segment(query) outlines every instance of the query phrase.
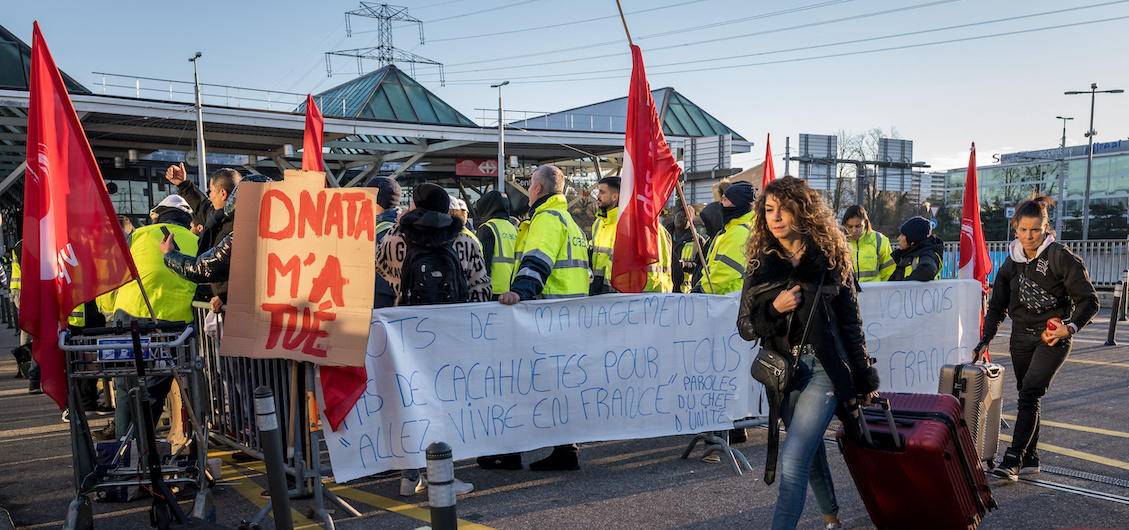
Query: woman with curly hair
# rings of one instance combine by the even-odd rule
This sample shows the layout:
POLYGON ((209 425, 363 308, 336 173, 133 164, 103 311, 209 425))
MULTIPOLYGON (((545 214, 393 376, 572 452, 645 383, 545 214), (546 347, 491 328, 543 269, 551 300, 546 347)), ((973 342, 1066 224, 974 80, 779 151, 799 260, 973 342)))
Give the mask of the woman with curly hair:
POLYGON ((834 413, 845 419, 859 404, 868 405, 877 397, 878 374, 870 365, 863 335, 849 247, 832 214, 818 193, 804 181, 787 175, 768 184, 755 204, 758 221, 748 240, 748 263, 737 324, 740 335, 746 340, 760 340, 762 346, 782 353, 794 362, 793 378, 779 407, 789 435, 780 449, 780 488, 772 525, 772 529, 795 529, 803 510, 809 480, 828 529, 841 528, 823 437, 834 413))

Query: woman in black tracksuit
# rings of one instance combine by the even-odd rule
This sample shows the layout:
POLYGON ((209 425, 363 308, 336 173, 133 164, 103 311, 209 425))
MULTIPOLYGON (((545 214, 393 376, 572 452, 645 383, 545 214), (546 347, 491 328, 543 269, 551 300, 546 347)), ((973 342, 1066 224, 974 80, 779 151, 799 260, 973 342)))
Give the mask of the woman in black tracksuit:
POLYGON ((976 349, 978 355, 994 337, 1006 314, 1013 320, 1010 350, 1019 392, 1018 409, 1011 446, 993 473, 1015 482, 1020 474, 1039 472, 1040 466, 1036 449, 1039 435, 1040 403, 1057 371, 1061 368, 1071 350, 1071 336, 1091 321, 1099 309, 1098 301, 1083 261, 1056 240, 1049 228, 1048 208, 1055 204, 1048 196, 1037 196, 1019 204, 1012 222, 1017 238, 1009 245, 1009 256, 997 273, 984 323, 982 339, 976 349), (1063 325, 1048 326, 1048 320, 1060 318, 1063 325), (1046 342, 1040 335, 1047 333, 1046 342))

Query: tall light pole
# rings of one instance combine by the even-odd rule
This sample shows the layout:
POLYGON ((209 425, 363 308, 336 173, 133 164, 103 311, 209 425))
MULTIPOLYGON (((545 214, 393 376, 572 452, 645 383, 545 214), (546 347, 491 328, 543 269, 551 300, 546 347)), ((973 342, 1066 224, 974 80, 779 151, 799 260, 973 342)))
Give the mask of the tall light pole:
POLYGON ((498 165, 497 169, 498 173, 498 181, 497 190, 502 193, 505 193, 504 174, 504 125, 502 99, 502 87, 509 84, 508 80, 495 85, 491 85, 491 88, 498 88, 499 99, 498 108, 498 165))
POLYGON ((1063 120, 1063 126, 1062 141, 1060 147, 1060 155, 1059 159, 1060 163, 1056 206, 1055 211, 1055 228, 1059 233, 1059 237, 1061 237, 1061 232, 1064 228, 1062 221, 1063 202, 1065 177, 1065 160, 1066 122, 1074 117, 1068 117, 1056 116, 1056 119, 1063 120))
MULTIPOLYGON (((1089 140, 1087 167, 1083 208, 1083 240, 1088 240, 1088 234, 1090 211, 1091 177, 1092 171, 1093 147, 1093 137, 1096 133, 1093 126, 1095 101, 1097 93, 1120 93, 1125 92, 1121 89, 1106 90, 1098 91, 1098 83, 1092 83, 1090 93, 1092 97, 1091 102, 1090 126, 1086 136, 1089 140)), ((1066 91, 1065 95, 1072 95, 1085 94, 1085 91, 1066 91)))
POLYGON ((193 63, 195 83, 195 89, 197 132, 197 155, 198 177, 200 188, 206 191, 208 188, 206 170, 206 156, 205 152, 201 94, 197 64, 197 60, 202 56, 202 52, 196 52, 194 56, 188 60, 193 63))

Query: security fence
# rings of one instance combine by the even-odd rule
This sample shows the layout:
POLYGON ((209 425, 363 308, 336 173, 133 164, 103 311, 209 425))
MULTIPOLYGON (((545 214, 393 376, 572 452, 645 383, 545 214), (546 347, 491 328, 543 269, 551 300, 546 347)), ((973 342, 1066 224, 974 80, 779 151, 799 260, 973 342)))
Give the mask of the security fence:
MULTIPOLYGON (((1121 280, 1123 271, 1129 270, 1129 240, 1090 240, 1088 241, 1062 241, 1061 243, 1084 261, 1092 282, 1097 289, 1112 289, 1115 284, 1121 280)), ((942 278, 956 278, 959 265, 959 242, 945 243, 945 252, 943 258, 942 278)), ((993 265, 989 278, 990 283, 994 281, 995 275, 1007 257, 1009 241, 999 242, 987 242, 990 259, 993 265)))

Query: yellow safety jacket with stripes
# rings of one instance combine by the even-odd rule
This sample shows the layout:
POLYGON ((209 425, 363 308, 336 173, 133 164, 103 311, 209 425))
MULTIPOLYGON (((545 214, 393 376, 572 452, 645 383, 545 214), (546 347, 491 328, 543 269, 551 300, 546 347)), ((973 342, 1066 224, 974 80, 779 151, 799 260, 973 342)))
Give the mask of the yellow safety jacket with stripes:
MULTIPOLYGON (((612 259, 614 251, 618 218, 618 206, 598 215, 592 226, 591 261, 594 282, 600 282, 603 286, 602 292, 617 292, 611 285, 612 259)), ((672 238, 663 226, 659 224, 659 261, 648 266, 647 281, 642 292, 672 292, 673 288, 671 261, 672 238)))
POLYGON ((668 231, 660 223, 659 227, 659 261, 648 265, 647 282, 642 292, 673 292, 672 263, 672 238, 668 231))
POLYGON ((612 262, 618 217, 618 206, 598 214, 592 225, 591 256, 591 265, 593 276, 593 282, 603 285, 601 292, 615 292, 610 283, 612 262))
POLYGON ((877 281, 887 281, 893 273, 896 265, 891 256, 892 252, 889 238, 885 237, 880 233, 872 230, 861 236, 857 241, 848 239, 851 248, 855 274, 856 279, 860 282, 877 281))
POLYGON ((12 273, 9 285, 10 290, 17 290, 22 289, 21 270, 20 261, 21 257, 17 255, 15 249, 11 252, 13 257, 12 262, 12 273))
POLYGON ((506 219, 495 218, 486 221, 484 225, 490 230, 494 240, 493 255, 489 257, 491 265, 490 275, 493 293, 500 294, 509 291, 511 280, 515 266, 515 247, 517 239, 517 229, 506 219))
MULTIPOLYGON (((180 277, 166 267, 158 246, 163 237, 160 227, 166 227, 174 237, 182 253, 196 257, 198 238, 187 229, 178 225, 161 223, 138 228, 131 235, 130 250, 155 313, 154 317, 163 320, 192 322, 193 318, 191 305, 196 289, 196 284, 180 277)), ((147 317, 150 313, 136 280, 119 288, 115 300, 115 310, 121 310, 133 316, 147 317)))
MULTIPOLYGON (((695 262, 697 259, 697 248, 692 239, 691 241, 683 245, 680 256, 680 260, 684 262, 695 262)), ((685 293, 690 293, 692 290, 692 279, 693 275, 692 271, 684 270, 682 283, 679 287, 680 292, 685 293)))
POLYGON ((741 290, 747 266, 746 244, 755 219, 755 210, 728 222, 720 233, 712 241, 708 250, 705 266, 709 276, 704 273, 699 281, 703 292, 711 294, 724 294, 741 290))
POLYGON ((567 210, 567 202, 563 194, 555 194, 547 199, 533 211, 530 219, 522 223, 518 230, 515 248, 515 268, 511 286, 519 279, 530 278, 540 287, 540 294, 545 298, 565 298, 587 296, 589 288, 588 242, 584 234, 567 210), (551 271, 547 278, 542 278, 536 270, 522 266, 522 261, 531 259, 538 261, 551 271))

